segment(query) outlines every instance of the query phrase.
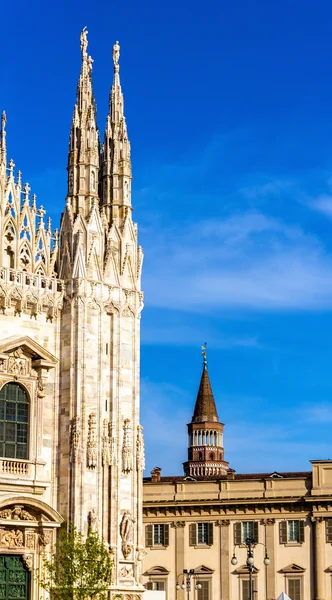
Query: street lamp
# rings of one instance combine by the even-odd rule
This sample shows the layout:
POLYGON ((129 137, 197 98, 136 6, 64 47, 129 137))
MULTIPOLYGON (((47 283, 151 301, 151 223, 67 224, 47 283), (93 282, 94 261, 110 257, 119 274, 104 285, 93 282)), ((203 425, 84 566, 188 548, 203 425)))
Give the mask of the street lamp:
MULTIPOLYGON (((253 579, 254 557, 253 553, 255 545, 259 544, 257 543, 254 538, 247 538, 245 543, 247 550, 247 558, 246 563, 248 568, 249 574, 249 600, 253 600, 253 595, 255 591, 253 589, 253 579)), ((265 552, 264 565, 267 566, 270 564, 270 560, 268 556, 265 544, 259 543, 265 547, 265 552)), ((235 550, 234 548, 233 556, 231 560, 231 564, 235 566, 239 562, 235 554, 235 550)))
POLYGON ((189 569, 191 570, 184 569, 182 575, 177 576, 179 577, 182 576, 182 583, 177 582, 176 587, 177 590, 187 590, 187 599, 190 600, 190 592, 192 588, 191 583, 192 577, 194 581, 194 590, 198 590, 202 588, 201 582, 197 581, 197 576, 195 573, 194 569, 189 569))

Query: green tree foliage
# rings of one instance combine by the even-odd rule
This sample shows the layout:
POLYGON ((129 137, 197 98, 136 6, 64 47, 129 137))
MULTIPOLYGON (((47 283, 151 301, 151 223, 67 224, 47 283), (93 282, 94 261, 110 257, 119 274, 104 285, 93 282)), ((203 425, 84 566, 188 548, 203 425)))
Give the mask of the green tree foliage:
POLYGON ((41 586, 50 593, 53 600, 107 600, 109 587, 112 582, 112 567, 113 563, 112 556, 96 532, 90 531, 86 539, 75 527, 71 526, 68 530, 62 530, 59 535, 54 554, 50 560, 45 560, 41 582, 41 586))

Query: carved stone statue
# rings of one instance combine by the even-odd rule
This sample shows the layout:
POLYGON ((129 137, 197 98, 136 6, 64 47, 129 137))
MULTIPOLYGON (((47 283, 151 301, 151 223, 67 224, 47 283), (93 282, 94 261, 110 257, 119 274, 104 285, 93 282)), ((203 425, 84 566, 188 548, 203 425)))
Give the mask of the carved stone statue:
POLYGON ((74 462, 78 461, 79 457, 80 432, 80 423, 79 416, 78 418, 77 416, 72 419, 71 424, 71 458, 73 462, 74 462))
POLYGON ((117 72, 119 68, 118 66, 120 55, 120 47, 118 42, 117 40, 113 47, 113 60, 115 69, 117 72))
POLYGON ((88 527, 90 532, 97 532, 98 528, 98 519, 94 508, 93 508, 89 511, 88 516, 88 527))
POLYGON ((123 435, 122 458, 122 470, 124 473, 128 473, 132 471, 133 466, 132 447, 132 429, 131 424, 129 419, 125 419, 123 427, 123 435))
POLYGON ((142 430, 143 432, 143 427, 140 425, 138 425, 137 430, 136 450, 136 454, 137 470, 140 471, 144 471, 145 467, 145 463, 144 442, 143 435, 142 430))
POLYGON ((109 424, 108 419, 104 419, 103 424, 102 450, 102 462, 103 466, 108 467, 110 464, 110 447, 109 428, 109 424))
POLYGON ((122 541, 122 545, 121 546, 123 555, 126 560, 129 557, 133 549, 133 525, 135 521, 130 511, 125 511, 122 518, 120 525, 120 533, 122 541))
POLYGON ((82 56, 86 56, 88 43, 87 37, 88 31, 86 27, 85 26, 81 32, 80 37, 81 50, 82 56))
POLYGON ((96 415, 94 412, 89 415, 88 425, 88 429, 87 452, 87 464, 88 468, 94 469, 97 464, 97 443, 96 432, 97 428, 96 415))

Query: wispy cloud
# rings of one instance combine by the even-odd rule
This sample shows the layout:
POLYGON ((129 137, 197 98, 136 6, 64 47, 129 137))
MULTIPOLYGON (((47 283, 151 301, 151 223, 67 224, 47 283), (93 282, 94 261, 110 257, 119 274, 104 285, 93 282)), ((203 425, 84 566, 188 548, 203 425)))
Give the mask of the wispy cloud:
POLYGON ((332 219, 332 195, 327 194, 323 194, 323 195, 318 196, 314 201, 310 202, 310 206, 315 210, 323 214, 329 218, 332 219))
POLYGON ((300 226, 289 225, 283 221, 258 212, 244 212, 224 219, 209 219, 180 226, 165 226, 156 234, 155 227, 146 237, 150 260, 146 261, 145 286, 147 300, 150 305, 190 311, 213 310, 225 307, 237 307, 266 310, 287 309, 328 309, 332 302, 332 258, 316 238, 304 232, 300 226))

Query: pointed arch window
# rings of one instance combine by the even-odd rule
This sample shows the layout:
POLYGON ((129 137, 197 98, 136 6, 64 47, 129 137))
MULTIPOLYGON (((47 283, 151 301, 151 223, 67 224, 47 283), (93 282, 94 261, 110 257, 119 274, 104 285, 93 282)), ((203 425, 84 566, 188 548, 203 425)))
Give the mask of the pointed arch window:
POLYGON ((28 459, 29 412, 29 400, 28 395, 24 389, 16 383, 8 383, 1 388, 0 393, 0 456, 8 458, 24 459, 28 459))

